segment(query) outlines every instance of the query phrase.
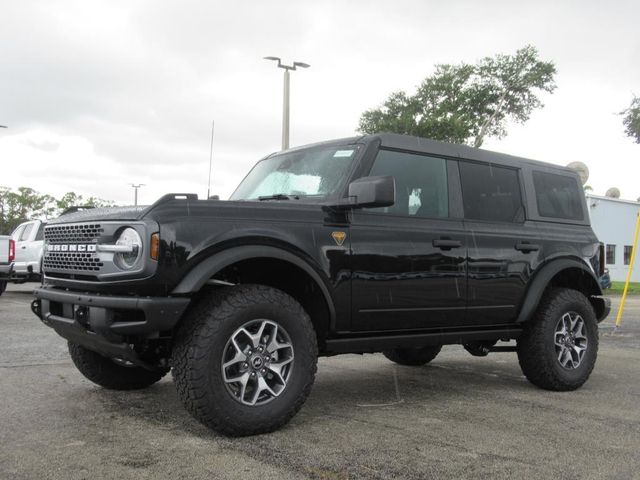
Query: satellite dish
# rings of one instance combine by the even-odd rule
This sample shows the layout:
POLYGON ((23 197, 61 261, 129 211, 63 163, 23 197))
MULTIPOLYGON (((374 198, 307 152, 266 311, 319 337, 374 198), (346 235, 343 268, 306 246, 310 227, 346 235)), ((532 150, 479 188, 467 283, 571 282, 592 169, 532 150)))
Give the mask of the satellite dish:
POLYGON ((580 178, 583 186, 588 181, 589 175, 589 170, 586 164, 579 161, 575 161, 568 164, 567 167, 577 172, 580 178))
POLYGON ((607 190, 605 195, 606 197, 615 198, 617 199, 620 198, 620 190, 616 187, 612 187, 607 190))

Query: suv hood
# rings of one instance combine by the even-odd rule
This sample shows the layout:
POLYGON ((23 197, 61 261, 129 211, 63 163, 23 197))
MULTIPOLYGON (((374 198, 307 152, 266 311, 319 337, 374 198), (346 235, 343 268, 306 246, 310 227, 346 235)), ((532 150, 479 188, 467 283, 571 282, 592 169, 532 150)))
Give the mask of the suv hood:
POLYGON ((90 209, 63 215, 48 222, 49 225, 55 224, 84 222, 96 220, 135 220, 141 217, 148 206, 130 206, 126 207, 110 207, 90 209))

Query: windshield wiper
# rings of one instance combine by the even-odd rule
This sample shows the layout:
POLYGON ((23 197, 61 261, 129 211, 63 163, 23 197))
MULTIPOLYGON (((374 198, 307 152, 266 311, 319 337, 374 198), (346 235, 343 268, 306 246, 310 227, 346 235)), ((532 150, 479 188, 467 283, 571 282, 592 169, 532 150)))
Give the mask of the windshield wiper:
POLYGON ((272 200, 288 200, 293 199, 298 200, 300 196, 294 195, 289 195, 282 193, 278 193, 276 194, 265 196, 260 196, 258 197, 259 201, 272 200))

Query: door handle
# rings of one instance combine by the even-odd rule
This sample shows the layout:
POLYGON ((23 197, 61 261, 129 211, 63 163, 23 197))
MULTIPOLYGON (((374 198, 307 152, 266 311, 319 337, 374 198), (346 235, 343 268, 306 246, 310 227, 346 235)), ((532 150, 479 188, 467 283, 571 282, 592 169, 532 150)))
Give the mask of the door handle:
POLYGON ((442 238, 440 239, 434 239, 432 242, 433 247, 439 248, 442 250, 450 250, 453 248, 458 248, 462 246, 462 242, 458 240, 446 239, 442 238))
POLYGON ((26 246, 22 246, 21 249, 26 249, 27 247, 26 246))
POLYGON ((519 242, 515 244, 515 249, 523 252, 524 253, 528 253, 534 251, 538 251, 540 247, 539 246, 539 245, 528 243, 530 242, 522 241, 524 242, 519 242))

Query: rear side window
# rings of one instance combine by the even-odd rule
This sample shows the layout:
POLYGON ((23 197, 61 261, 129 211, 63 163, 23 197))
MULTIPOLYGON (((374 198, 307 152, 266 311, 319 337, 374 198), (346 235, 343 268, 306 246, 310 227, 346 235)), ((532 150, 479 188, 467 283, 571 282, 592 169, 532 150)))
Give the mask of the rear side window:
POLYGON ((14 241, 19 241, 19 239, 24 229, 24 225, 21 225, 12 232, 11 236, 14 241))
POLYGON ((20 236, 19 241, 26 241, 28 240, 34 225, 35 224, 31 223, 25 226, 24 230, 20 236))
POLYGON ((584 216, 582 204, 582 192, 575 177, 538 171, 534 171, 533 176, 538 212, 540 216, 544 217, 574 220, 583 220, 584 216))
POLYGON ((460 170, 464 209, 466 219, 502 222, 523 222, 524 214, 517 171, 509 168, 498 167, 491 165, 460 162, 460 170))

